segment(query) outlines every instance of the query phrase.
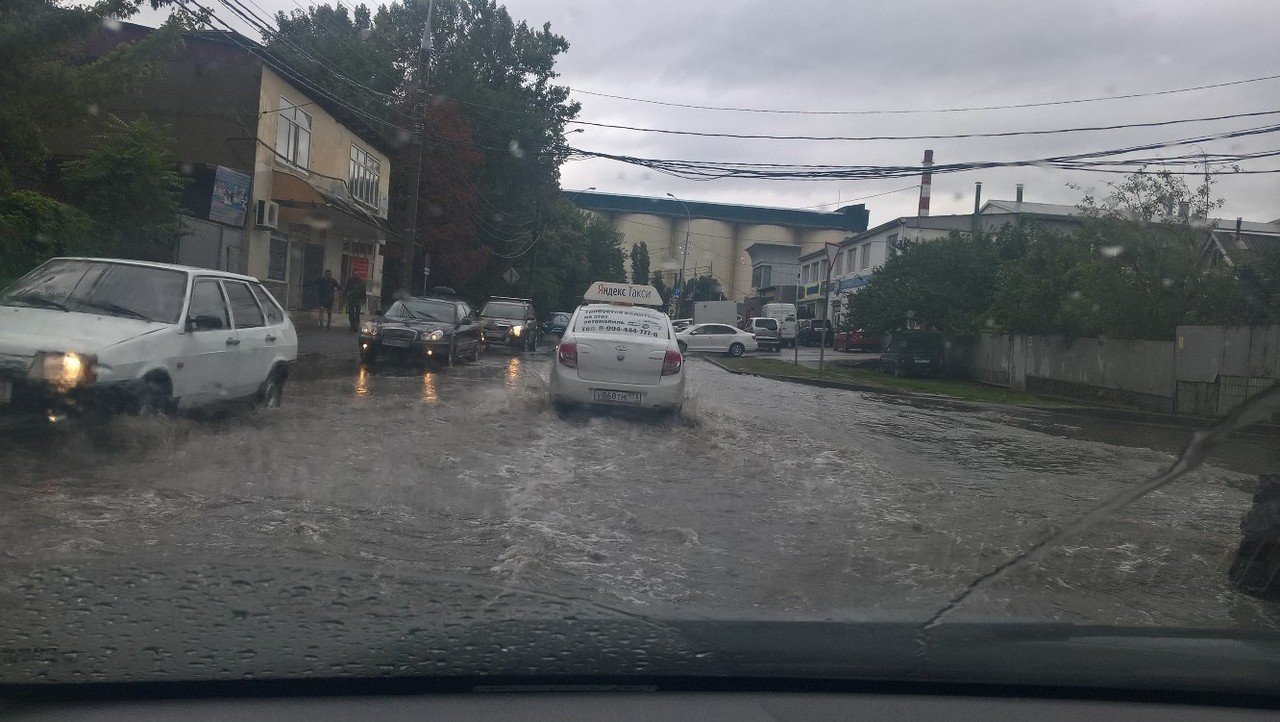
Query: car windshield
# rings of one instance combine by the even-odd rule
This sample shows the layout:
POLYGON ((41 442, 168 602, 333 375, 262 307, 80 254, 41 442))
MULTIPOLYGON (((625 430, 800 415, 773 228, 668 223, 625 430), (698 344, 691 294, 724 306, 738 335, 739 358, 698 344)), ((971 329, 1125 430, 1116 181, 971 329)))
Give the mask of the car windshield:
POLYGON ((108 688, 114 681, 206 692, 285 679, 328 692, 333 679, 373 679, 397 688, 470 689, 729 687, 761 677, 789 689, 928 686, 1119 698, 1141 689, 1280 701, 1280 0, 1090 0, 1086 2, 531 0, 0 0, 0 711, 8 682, 108 688))
POLYGON ((75 260, 55 260, 28 274, 4 291, 0 298, 0 305, 11 306, 53 308, 70 312, 89 313, 171 324, 177 322, 183 306, 187 275, 181 271, 136 265, 75 260))
POLYGON ((526 308, 523 304, 503 302, 488 302, 483 309, 481 315, 490 318, 498 318, 512 320, 523 320, 527 317, 526 308))
POLYGON ((453 303, 445 301, 414 299, 394 302, 385 314, 385 318, 411 318, 431 321, 454 322, 455 308, 453 303))

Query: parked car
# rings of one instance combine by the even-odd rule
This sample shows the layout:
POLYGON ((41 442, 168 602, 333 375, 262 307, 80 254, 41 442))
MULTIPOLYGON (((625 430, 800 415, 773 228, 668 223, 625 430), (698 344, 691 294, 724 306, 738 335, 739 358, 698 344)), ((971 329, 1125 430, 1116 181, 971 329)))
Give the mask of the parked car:
POLYGON ((384 356, 394 355, 404 359, 421 361, 438 359, 450 367, 463 358, 478 360, 483 350, 480 319, 465 301, 440 292, 437 296, 407 298, 396 301, 387 309, 361 325, 358 340, 360 359, 369 364, 384 356))
POLYGON ((758 349, 757 339, 755 335, 725 324, 695 324, 682 331, 675 334, 679 348, 683 352, 687 351, 716 352, 736 357, 741 356, 747 351, 754 351, 758 349))
POLYGON ((562 336, 567 328, 571 315, 569 312, 555 312, 548 315, 541 325, 541 331, 543 336, 553 335, 562 336))
POLYGON ((862 329, 854 329, 856 330, 839 331, 835 333, 833 347, 834 351, 852 351, 856 350, 867 351, 872 351, 880 348, 880 339, 867 333, 862 329))
POLYGON ((252 277, 206 269, 120 259, 52 258, 0 293, 0 408, 9 413, 53 420, 90 411, 167 411, 202 407, 234 400, 249 400, 270 407, 281 405, 290 367, 297 357, 297 334, 287 314, 262 284, 252 277))
POLYGON ((784 343, 780 336, 780 323, 777 319, 770 317, 750 317, 748 321, 746 331, 756 336, 758 347, 763 350, 779 351, 784 343))
POLYGON ((884 339, 882 355, 879 360, 879 365, 882 371, 898 376, 921 375, 935 376, 940 374, 943 368, 944 352, 943 338, 941 332, 918 330, 899 330, 887 334, 884 339))
POLYGON ((648 286, 597 282, 584 295, 588 302, 573 313, 568 328, 557 347, 550 375, 550 401, 560 409, 572 404, 613 406, 678 411, 683 403, 685 386, 684 359, 676 343, 669 318, 656 308, 638 305, 615 303, 615 298, 662 304, 657 291, 648 286))
POLYGON ((488 345, 535 350, 540 336, 540 328, 532 301, 527 299, 492 297, 481 310, 480 317, 483 328, 484 343, 488 345))
POLYGON ((695 321, 691 318, 683 318, 679 319, 673 319, 671 322, 673 329, 677 332, 687 329, 695 321))
POLYGON ((830 321, 825 319, 806 319, 799 322, 797 333, 798 343, 806 346, 831 345, 834 338, 834 330, 830 321))

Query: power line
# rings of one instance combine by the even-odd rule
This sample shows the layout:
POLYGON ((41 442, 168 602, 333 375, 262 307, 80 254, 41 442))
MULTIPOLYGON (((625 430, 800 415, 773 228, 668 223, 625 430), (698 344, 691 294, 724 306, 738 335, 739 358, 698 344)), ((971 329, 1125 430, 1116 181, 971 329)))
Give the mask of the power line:
POLYGON ((1192 123, 1210 122, 1280 114, 1280 110, 1270 110, 1214 116, 1134 123, 1052 129, 941 134, 858 136, 776 135, 711 132, 618 125, 576 120, 567 121, 571 124, 628 131, 671 135, 752 140, 819 141, 903 141, 987 138, 1051 135, 1086 132, 1095 132, 1137 128, 1150 128, 1192 123))
POLYGON ((865 196, 833 202, 800 207, 801 210, 817 208, 822 208, 835 205, 845 205, 851 203, 901 192, 909 190, 914 190, 919 188, 920 184, 917 183, 897 189, 865 196))
MULTIPOLYGON (((576 149, 570 150, 579 156, 607 159, 639 166, 677 177, 698 180, 709 180, 728 177, 779 180, 860 180, 882 178, 912 177, 924 171, 923 166, 813 165, 643 158, 576 149)), ((1114 166, 1141 166, 1189 160, 1190 156, 1168 157, 1116 158, 1121 156, 1219 140, 1269 134, 1280 132, 1280 125, 1268 125, 1182 139, 1081 153, 1022 160, 1000 161, 976 161, 934 165, 930 171, 937 174, 996 168, 1036 166, 1073 169, 1114 166)), ((1272 151, 1248 154, 1218 155, 1215 159, 1233 161, 1248 160, 1275 156, 1272 151)))
POLYGON ((575 93, 620 100, 671 107, 726 112, 798 115, 883 115, 953 113, 1034 108, 1169 95, 1221 88, 1280 79, 1280 74, 1260 77, 1150 92, 1017 104, 921 109, 826 110, 806 110, 713 106, 655 100, 604 93, 577 88, 570 88, 575 93))

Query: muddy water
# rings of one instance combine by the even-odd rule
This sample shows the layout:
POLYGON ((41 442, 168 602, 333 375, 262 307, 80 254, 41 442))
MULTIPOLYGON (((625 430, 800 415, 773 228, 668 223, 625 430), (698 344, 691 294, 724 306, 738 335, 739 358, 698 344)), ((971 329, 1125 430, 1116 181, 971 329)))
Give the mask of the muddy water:
MULTIPOLYGON (((691 399, 680 419, 580 414, 561 419, 545 404, 546 353, 518 358, 495 356, 454 370, 389 368, 291 385, 284 409, 210 420, 119 419, 105 430, 18 435, 0 442, 0 574, 13 580, 41 567, 129 562, 157 566, 202 560, 239 563, 319 562, 353 570, 388 569, 459 575, 499 588, 547 592, 648 614, 852 619, 907 614, 924 618, 977 576, 1115 490, 1157 473, 1173 460, 1186 431, 825 390, 727 374, 704 362, 689 363, 691 399)), ((1224 581, 1255 473, 1280 467, 1280 453, 1268 442, 1244 439, 1226 443, 1206 466, 971 598, 953 618, 1020 618, 1115 624, 1275 628, 1280 610, 1234 593, 1224 581)))

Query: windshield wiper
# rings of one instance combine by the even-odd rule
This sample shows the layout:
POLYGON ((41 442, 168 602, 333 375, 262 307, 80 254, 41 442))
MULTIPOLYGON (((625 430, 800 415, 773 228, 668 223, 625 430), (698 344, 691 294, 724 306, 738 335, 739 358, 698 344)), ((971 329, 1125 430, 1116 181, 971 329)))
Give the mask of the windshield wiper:
POLYGON ((70 312, 69 308, 63 304, 43 296, 31 294, 13 296, 4 303, 9 306, 12 302, 17 302, 33 306, 53 308, 65 312, 70 312))
POLYGON ((81 304, 88 307, 105 311, 112 315, 118 315, 148 321, 154 322, 155 320, 132 309, 127 308, 114 303, 97 301, 82 301, 81 304))
POLYGON ((439 322, 441 320, 429 314, 422 313, 410 311, 411 317, 432 321, 439 322))

